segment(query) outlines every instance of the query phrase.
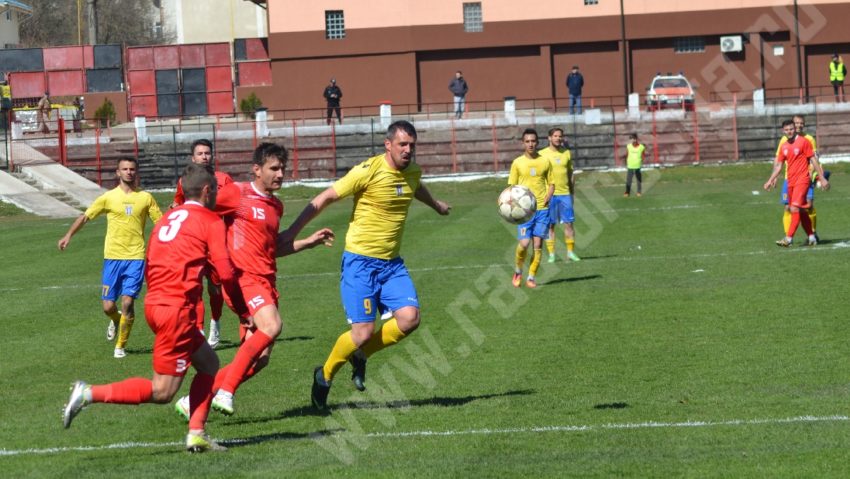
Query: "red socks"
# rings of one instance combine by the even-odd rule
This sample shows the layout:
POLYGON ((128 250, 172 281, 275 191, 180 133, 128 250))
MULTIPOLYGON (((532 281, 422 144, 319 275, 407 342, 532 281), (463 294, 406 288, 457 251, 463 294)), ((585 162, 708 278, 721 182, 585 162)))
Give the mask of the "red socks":
POLYGON ((232 362, 227 366, 219 370, 213 389, 217 392, 220 388, 232 393, 237 389, 240 383, 249 378, 248 373, 260 355, 273 341, 273 339, 261 331, 257 330, 240 347, 232 362))
POLYGON ((190 415, 189 430, 198 429, 203 430, 208 416, 211 403, 213 396, 213 390, 214 376, 199 372, 197 372, 191 384, 189 396, 190 406, 190 415))
POLYGON ((128 378, 126 380, 105 385, 93 385, 91 388, 92 402, 123 404, 139 404, 149 402, 152 397, 152 384, 151 380, 144 378, 128 378))

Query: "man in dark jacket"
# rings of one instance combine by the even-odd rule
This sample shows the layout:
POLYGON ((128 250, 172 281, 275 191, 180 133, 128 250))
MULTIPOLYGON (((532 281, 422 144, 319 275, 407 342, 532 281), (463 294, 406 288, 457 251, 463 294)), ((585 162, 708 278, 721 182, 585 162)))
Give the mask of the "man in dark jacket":
POLYGON ((323 94, 327 104, 327 124, 330 125, 332 121, 332 115, 335 110, 339 124, 341 124, 342 120, 341 117, 340 100, 342 96, 342 91, 336 84, 335 78, 331 78, 330 83, 325 89, 323 94))
POLYGON ((579 66, 574 65, 571 72, 566 79, 566 84, 569 92, 570 114, 576 114, 576 106, 578 115, 582 113, 581 98, 584 81, 583 77, 579 71, 579 66))
POLYGON ((457 71, 455 74, 455 78, 451 81, 448 88, 453 94, 455 117, 459 119, 461 118, 465 108, 465 97, 468 91, 468 85, 464 78, 461 71, 457 71))

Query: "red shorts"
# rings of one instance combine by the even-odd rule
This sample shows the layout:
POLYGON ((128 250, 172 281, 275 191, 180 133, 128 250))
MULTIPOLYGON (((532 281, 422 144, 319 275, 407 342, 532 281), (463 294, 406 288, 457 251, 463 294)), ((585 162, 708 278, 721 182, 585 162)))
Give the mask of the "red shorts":
MULTIPOLYGON (((263 276, 245 272, 237 272, 238 283, 249 310, 249 314, 253 316, 256 311, 270 304, 277 307, 279 295, 275 285, 276 280, 275 275, 263 276)), ((226 302, 231 309, 233 309, 231 300, 223 290, 226 302)))
POLYGON ((800 208, 808 208, 811 206, 807 198, 807 194, 811 183, 808 181, 804 182, 798 182, 794 184, 789 183, 788 188, 788 205, 800 208))
POLYGON ((194 306, 188 306, 180 307, 145 304, 145 317, 151 329, 155 335, 153 350, 153 369, 157 374, 182 377, 191 365, 191 356, 206 340, 197 328, 196 315, 196 310, 194 306))

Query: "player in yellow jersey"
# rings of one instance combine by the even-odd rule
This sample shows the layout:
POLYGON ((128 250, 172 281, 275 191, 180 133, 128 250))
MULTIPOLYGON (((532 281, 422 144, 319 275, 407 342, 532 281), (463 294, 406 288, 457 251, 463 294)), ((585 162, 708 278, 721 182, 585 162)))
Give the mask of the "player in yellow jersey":
POLYGON ((59 250, 65 250, 69 244, 73 235, 91 220, 102 214, 107 214, 107 228, 104 246, 104 265, 102 277, 102 291, 103 311, 110 319, 107 330, 107 340, 115 340, 117 324, 118 336, 114 351, 114 358, 125 358, 125 347, 135 318, 134 303, 143 283, 145 250, 144 231, 148 216, 155 224, 162 214, 152 194, 136 188, 137 162, 134 158, 119 159, 116 173, 119 182, 118 186, 97 198, 82 215, 78 217, 58 243, 59 250), (121 296, 121 313, 115 304, 121 296))
POLYGON ((536 130, 530 128, 523 131, 522 140, 524 151, 523 155, 513 160, 508 181, 509 186, 520 185, 528 187, 535 196, 537 204, 537 210, 531 220, 517 226, 517 235, 518 243, 515 253, 515 271, 512 278, 513 287, 519 287, 521 283, 522 271, 527 255, 527 250, 529 243, 533 243, 533 254, 526 283, 527 288, 536 288, 535 276, 538 269, 542 255, 542 243, 549 233, 549 215, 548 206, 554 192, 553 173, 549 160, 537 153, 538 137, 536 130))
MULTIPOLYGON (((812 177, 812 184, 807 192, 806 198, 810 206, 807 210, 811 221, 816 240, 819 241, 816 231, 817 229, 817 213, 814 204, 814 188, 817 181, 817 173, 810 164, 810 170, 812 177)), ((784 230, 787 235, 791 222, 791 214, 788 203, 787 167, 781 193, 781 202, 784 206, 783 219, 783 224, 784 230)), ((796 134, 801 135, 810 142, 816 158, 820 158, 818 152, 815 138, 811 135, 804 132, 805 126, 805 118, 801 115, 795 115, 793 118, 796 134)), ((787 142, 787 138, 783 135, 779 141, 775 156, 779 155, 782 145, 787 142)), ((830 175, 829 171, 824 171, 824 177, 828 180, 830 175)))
POLYGON ((366 359, 375 353, 398 342, 413 332, 420 323, 419 301, 413 283, 399 254, 404 226, 412 200, 416 198, 442 215, 449 215, 450 205, 435 198, 420 181, 421 169, 413 160, 417 135, 413 125, 405 121, 397 121, 389 126, 384 142, 385 152, 353 167, 346 175, 313 199, 284 234, 294 239, 302 229, 327 206, 342 198, 353 196, 354 203, 342 259, 340 290, 346 317, 351 329, 340 335, 325 363, 314 370, 311 400, 316 409, 327 409, 327 397, 334 377, 346 362, 351 362, 353 369, 352 380, 357 390, 364 390, 366 359), (375 332, 375 317, 383 312, 393 315, 379 330, 375 332))
POLYGON ((560 223, 564 224, 564 233, 568 259, 574 261, 581 260, 574 251, 575 242, 573 196, 575 189, 573 174, 573 163, 569 149, 564 146, 562 128, 551 128, 548 133, 549 146, 538 151, 538 154, 547 159, 550 163, 553 172, 554 194, 549 205, 549 233, 546 242, 549 263, 554 263, 556 259, 555 248, 555 224, 560 223))
POLYGON ((642 178, 641 169, 645 156, 646 146, 639 142, 637 134, 633 133, 629 135, 630 142, 627 146, 626 162, 627 166, 627 174, 624 197, 630 197, 632 180, 633 176, 637 178, 637 195, 639 198, 642 194, 642 178))

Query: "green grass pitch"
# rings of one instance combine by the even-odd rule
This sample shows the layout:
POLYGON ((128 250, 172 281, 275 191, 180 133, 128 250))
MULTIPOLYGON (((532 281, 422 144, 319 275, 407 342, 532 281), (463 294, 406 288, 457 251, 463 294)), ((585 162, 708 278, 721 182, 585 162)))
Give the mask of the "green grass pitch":
MULTIPOLYGON (((417 202, 412 208, 401 250, 422 302, 422 326, 412 337, 370 359, 365 394, 353 390, 348 365, 338 376, 330 395, 331 416, 316 415, 308 405, 312 368, 323 362, 338 334, 346 329, 338 296, 338 271, 351 200, 333 206, 309 227, 331 226, 339 235, 337 244, 279 260, 279 284, 284 325, 269 367, 239 389, 232 418, 212 413, 207 431, 231 448, 223 454, 188 455, 181 447, 186 428, 169 406, 90 405, 67 431, 62 428, 60 413, 73 379, 103 384, 132 376, 150 377, 152 335, 140 314, 123 360, 113 360, 98 297, 105 219, 88 224, 62 253, 55 248, 70 220, 43 220, 8 207, 0 208, 0 469, 5 477, 514 477, 843 477, 850 471, 850 324, 848 318, 850 235, 850 165, 831 165, 833 190, 816 193, 821 246, 781 249, 772 244, 782 236, 778 193, 760 191, 771 167, 766 164, 645 170, 644 197, 622 198, 624 173, 586 173, 579 175, 577 199, 578 263, 541 264, 537 290, 509 286, 516 230, 496 216, 496 200, 505 178, 462 183, 430 183, 434 195, 453 204, 452 215, 443 218, 417 202)), ((282 190, 288 225, 315 190, 299 187, 282 190)), ((232 360, 237 338, 234 315, 225 313, 221 362, 232 360)), ((157 194, 160 205, 168 205, 170 194, 157 194)), ((565 248, 559 234, 558 251, 561 259, 565 248)))

